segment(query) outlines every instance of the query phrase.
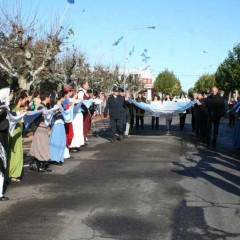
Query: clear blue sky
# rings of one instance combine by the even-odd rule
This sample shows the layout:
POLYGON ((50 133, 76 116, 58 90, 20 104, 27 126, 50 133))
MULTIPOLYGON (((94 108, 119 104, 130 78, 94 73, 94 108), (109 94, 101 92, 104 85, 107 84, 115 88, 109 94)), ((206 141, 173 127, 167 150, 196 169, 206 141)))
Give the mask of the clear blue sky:
MULTIPOLYGON (((133 68, 144 67, 150 64, 155 76, 166 68, 174 72, 179 78, 184 90, 187 90, 194 85, 199 76, 206 72, 214 73, 218 66, 224 59, 235 44, 240 42, 240 0, 234 0, 121 0, 75 0, 75 4, 70 4, 63 23, 73 28, 75 35, 71 41, 83 51, 86 52, 88 61, 92 64, 98 63, 109 64, 119 64, 122 68, 124 64, 124 50, 126 45, 128 53, 135 45, 135 52, 126 63, 126 68, 133 68), (148 49, 148 54, 151 58, 147 64, 142 62, 141 54, 145 48, 148 49), (112 45, 122 35, 126 36, 118 46, 112 47, 112 45), (136 30, 130 30, 136 28, 143 28, 148 26, 157 26, 155 30, 142 29, 136 30), (209 53, 202 53, 206 51, 209 53)), ((61 16, 68 3, 67 0, 22 0, 22 5, 26 13, 31 10, 33 10, 35 5, 39 5, 39 15, 47 25, 56 18, 61 16)), ((15 2, 15 0, 0 0, 0 3, 7 2, 15 2)))

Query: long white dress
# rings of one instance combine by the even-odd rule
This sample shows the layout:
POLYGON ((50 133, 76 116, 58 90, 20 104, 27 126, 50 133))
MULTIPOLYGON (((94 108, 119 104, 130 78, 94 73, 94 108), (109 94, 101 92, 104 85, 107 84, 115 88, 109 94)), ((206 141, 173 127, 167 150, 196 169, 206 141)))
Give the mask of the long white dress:
POLYGON ((82 110, 80 106, 79 105, 75 105, 77 106, 74 106, 74 112, 73 119, 72 123, 73 127, 74 136, 71 143, 70 148, 78 148, 83 145, 84 145, 83 125, 83 115, 81 110, 82 110))

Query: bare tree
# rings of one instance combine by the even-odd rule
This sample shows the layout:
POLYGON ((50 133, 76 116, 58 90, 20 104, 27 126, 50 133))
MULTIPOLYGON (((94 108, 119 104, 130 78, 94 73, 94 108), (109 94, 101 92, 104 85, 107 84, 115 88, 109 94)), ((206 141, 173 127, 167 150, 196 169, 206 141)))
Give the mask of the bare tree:
POLYGON ((8 74, 9 78, 13 77, 17 79, 20 87, 28 89, 31 84, 36 84, 41 76, 41 74, 45 74, 51 67, 51 65, 55 63, 55 57, 60 51, 60 47, 72 32, 64 33, 64 29, 61 27, 52 25, 49 31, 45 33, 38 28, 39 24, 36 19, 37 15, 37 11, 33 18, 24 19, 20 6, 18 6, 16 10, 8 11, 7 7, 0 7, 1 14, 0 19, 0 69, 8 74))
POLYGON ((143 90, 144 88, 144 84, 142 80, 141 82, 140 75, 138 74, 130 74, 126 77, 126 81, 128 88, 128 90, 133 94, 134 98, 136 94, 137 93, 143 90))

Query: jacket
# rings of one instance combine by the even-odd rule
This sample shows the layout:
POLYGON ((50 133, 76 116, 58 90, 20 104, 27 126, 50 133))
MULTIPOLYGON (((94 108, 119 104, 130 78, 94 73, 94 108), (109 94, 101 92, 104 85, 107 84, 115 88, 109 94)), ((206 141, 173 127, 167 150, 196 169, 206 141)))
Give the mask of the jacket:
POLYGON ((211 94, 207 99, 206 101, 206 105, 207 111, 210 117, 225 117, 226 113, 226 107, 225 102, 223 97, 218 94, 216 95, 211 94))
POLYGON ((114 96, 110 96, 107 101, 106 106, 104 112, 104 117, 107 117, 108 111, 111 119, 121 119, 125 110, 126 106, 125 98, 121 96, 117 96, 116 99, 114 96))

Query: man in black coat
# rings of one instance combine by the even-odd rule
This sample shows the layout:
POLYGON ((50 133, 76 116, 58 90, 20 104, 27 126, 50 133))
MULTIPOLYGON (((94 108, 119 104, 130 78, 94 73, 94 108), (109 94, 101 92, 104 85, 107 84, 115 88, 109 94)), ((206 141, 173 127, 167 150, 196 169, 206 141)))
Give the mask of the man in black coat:
POLYGON ((226 108, 224 98, 221 96, 220 95, 218 91, 219 91, 217 87, 213 87, 212 90, 212 94, 206 98, 206 107, 208 116, 207 127, 207 147, 209 147, 212 139, 212 147, 214 148, 216 145, 218 133, 220 122, 221 119, 224 119, 226 112, 226 108), (212 126, 213 128, 213 135, 212 132, 212 126))
POLYGON ((105 109, 104 113, 104 117, 106 118, 108 114, 108 110, 109 111, 110 119, 110 125, 112 133, 112 142, 115 142, 117 138, 116 134, 118 133, 119 135, 119 140, 122 141, 123 139, 123 117, 126 101, 125 103, 125 98, 119 95, 119 89, 118 87, 114 87, 113 90, 113 94, 108 98, 105 109))

